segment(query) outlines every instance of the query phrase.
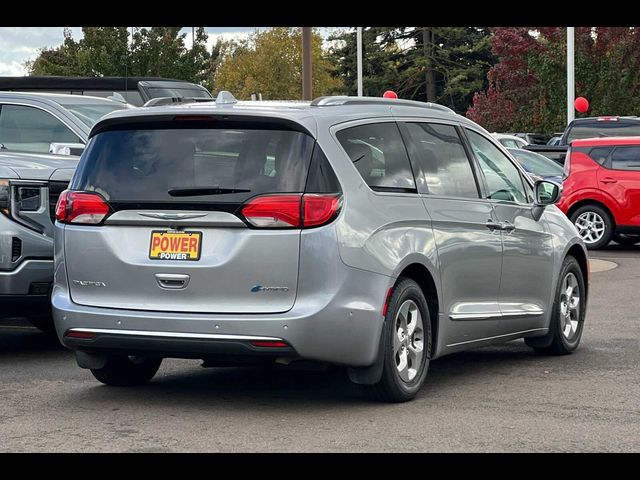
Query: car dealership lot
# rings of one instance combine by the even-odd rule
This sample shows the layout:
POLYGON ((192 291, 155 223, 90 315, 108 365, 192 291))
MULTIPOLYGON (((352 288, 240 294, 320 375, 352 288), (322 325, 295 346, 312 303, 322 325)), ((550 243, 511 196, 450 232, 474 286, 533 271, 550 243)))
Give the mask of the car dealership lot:
POLYGON ((77 368, 73 354, 19 320, 4 321, 0 330, 0 451, 410 451, 638 451, 640 447, 640 373, 640 332, 637 303, 640 278, 640 247, 622 249, 614 245, 605 250, 591 253, 591 257, 617 262, 618 268, 593 274, 588 313, 581 346, 575 354, 564 357, 537 356, 521 341, 444 357, 432 363, 425 386, 414 401, 403 404, 375 404, 367 400, 340 370, 304 371, 200 368, 198 361, 166 360, 154 380, 147 386, 125 389, 101 386, 88 371, 77 368))

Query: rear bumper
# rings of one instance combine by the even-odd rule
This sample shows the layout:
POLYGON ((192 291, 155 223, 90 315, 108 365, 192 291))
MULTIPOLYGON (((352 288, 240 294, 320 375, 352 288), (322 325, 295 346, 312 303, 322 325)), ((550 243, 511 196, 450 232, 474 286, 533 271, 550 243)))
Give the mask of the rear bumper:
POLYGON ((157 352, 163 352, 168 356, 184 358, 208 356, 232 355, 237 356, 282 356, 293 357, 297 356, 295 350, 280 338, 237 335, 203 334, 173 333, 165 332, 83 328, 85 329, 72 329, 65 333, 78 336, 65 335, 65 343, 68 347, 83 350, 97 350, 116 353, 123 352, 142 355, 157 352), (271 344, 275 346, 264 346, 271 344))
MULTIPOLYGON (((382 324, 382 306, 393 278, 344 266, 335 276, 331 291, 306 293, 299 289, 296 303, 290 311, 278 314, 200 314, 117 309, 82 306, 73 302, 66 287, 66 279, 56 279, 52 299, 56 328, 61 343, 71 349, 87 351, 111 351, 142 352, 167 357, 203 358, 215 354, 227 354, 262 355, 278 353, 284 356, 294 355, 305 359, 352 366, 367 366, 375 361, 382 324), (261 348, 251 347, 250 340, 255 337, 266 337, 281 340, 290 345, 290 349, 261 348), (70 338, 66 334, 73 329, 96 329, 105 331, 88 340, 70 338)), ((57 275, 64 276, 64 268, 57 268, 57 275)))

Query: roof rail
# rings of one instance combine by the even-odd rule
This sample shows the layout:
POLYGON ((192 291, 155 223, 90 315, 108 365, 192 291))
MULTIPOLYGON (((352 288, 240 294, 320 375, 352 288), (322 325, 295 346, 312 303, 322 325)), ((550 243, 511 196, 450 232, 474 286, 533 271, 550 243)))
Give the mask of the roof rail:
POLYGON ((429 102, 422 102, 410 100, 375 97, 341 96, 323 96, 315 99, 311 102, 311 106, 328 106, 351 105, 400 105, 434 109, 451 113, 455 113, 453 110, 445 106, 429 102))
POLYGON ((144 107, 161 106, 169 105, 178 103, 179 104, 184 104, 202 102, 210 102, 214 100, 212 98, 200 97, 158 97, 152 99, 148 101, 143 105, 144 107))

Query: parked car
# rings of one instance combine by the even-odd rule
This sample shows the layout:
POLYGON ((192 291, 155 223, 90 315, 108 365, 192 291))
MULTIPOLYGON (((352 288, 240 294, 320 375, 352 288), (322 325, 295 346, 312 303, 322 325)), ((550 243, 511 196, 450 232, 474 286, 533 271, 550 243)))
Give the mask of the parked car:
POLYGON ((551 138, 547 143, 548 146, 556 146, 560 145, 560 144, 562 137, 560 136, 555 136, 551 138))
POLYGON ((558 207, 566 213, 589 249, 598 249, 607 246, 612 239, 623 245, 632 245, 640 242, 640 137, 604 137, 606 138, 577 139, 572 142, 565 167, 564 191, 558 207))
POLYGON ((98 97, 122 97, 124 101, 135 106, 141 106, 152 99, 163 97, 183 97, 212 99, 210 92, 202 86, 189 82, 178 80, 155 77, 97 77, 25 76, 23 77, 0 77, 0 90, 6 91, 52 93, 83 95, 98 97))
POLYGON ((522 148, 527 145, 527 141, 521 138, 511 135, 501 134, 497 133, 493 133, 492 136, 500 142, 504 147, 509 148, 522 148))
POLYGON ((563 168, 553 161, 542 155, 526 150, 515 148, 509 148, 507 149, 520 164, 526 172, 538 179, 542 179, 552 181, 561 184, 563 180, 564 172, 563 168))
POLYGON ((544 180, 533 184, 521 167, 485 129, 443 106, 403 100, 360 97, 321 97, 310 104, 281 106, 236 102, 228 92, 221 92, 215 103, 153 107, 112 113, 97 123, 68 190, 60 196, 56 210, 56 269, 52 299, 57 333, 63 345, 76 351, 77 363, 106 385, 135 385, 151 380, 165 357, 203 358, 205 367, 264 361, 288 363, 300 359, 347 366, 350 378, 375 398, 403 402, 414 397, 424 382, 430 361, 449 353, 520 338, 539 352, 564 355, 579 347, 588 293, 587 253, 584 244, 567 218, 553 204, 559 196, 559 185, 544 180))
POLYGON ((44 330, 53 330, 49 297, 53 280, 53 226, 55 207, 59 194, 66 189, 79 158, 71 155, 49 155, 49 151, 60 153, 79 153, 83 149, 91 127, 104 113, 128 109, 126 104, 100 98, 65 95, 0 92, 0 304, 0 315, 29 316, 34 324, 44 330))
POLYGON ((80 155, 92 126, 100 118, 108 113, 133 107, 125 102, 96 97, 72 95, 12 92, 0 92, 0 151, 9 152, 60 153, 80 155))
POLYGON ((576 119, 569 123, 559 142, 556 146, 544 145, 534 145, 530 144, 523 148, 543 155, 555 161, 563 166, 567 155, 568 147, 573 140, 587 138, 621 136, 640 136, 640 117, 630 117, 602 116, 600 117, 588 117, 576 119))
POLYGON ((530 145, 545 145, 551 137, 551 135, 538 133, 515 133, 514 136, 523 139, 530 145))

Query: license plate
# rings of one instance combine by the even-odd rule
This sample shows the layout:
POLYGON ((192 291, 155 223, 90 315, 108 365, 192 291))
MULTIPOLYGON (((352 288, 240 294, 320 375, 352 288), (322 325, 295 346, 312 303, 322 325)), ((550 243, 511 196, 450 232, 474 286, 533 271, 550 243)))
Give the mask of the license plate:
POLYGON ((151 231, 151 238, 149 258, 160 260, 178 260, 195 261, 200 258, 201 250, 201 246, 202 232, 174 231, 151 231))

